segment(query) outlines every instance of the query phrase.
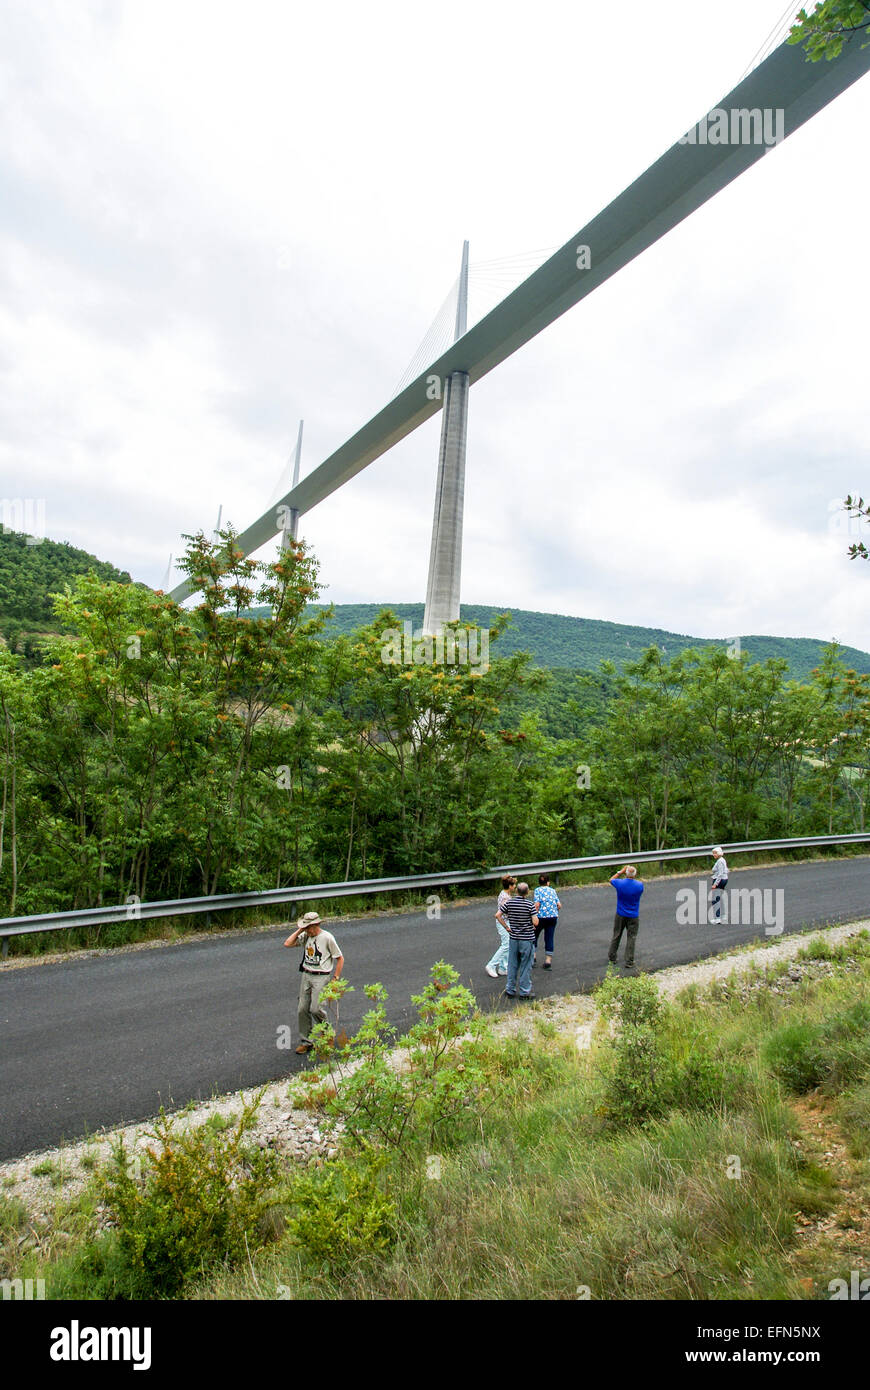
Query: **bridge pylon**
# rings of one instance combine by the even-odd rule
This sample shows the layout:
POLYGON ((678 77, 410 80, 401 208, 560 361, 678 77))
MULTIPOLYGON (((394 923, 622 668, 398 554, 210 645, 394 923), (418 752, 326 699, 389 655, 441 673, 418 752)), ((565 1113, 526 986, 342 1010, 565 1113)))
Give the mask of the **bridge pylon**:
MULTIPOLYGON (((289 513, 281 533, 280 550, 286 549, 292 540, 297 540, 299 513, 298 509, 289 509, 289 513)), ((292 477, 291 490, 296 488, 299 482, 304 421, 300 419, 295 451, 292 477)))
MULTIPOLYGON (((459 619, 468 402, 470 382, 467 371, 456 370, 445 379, 443 391, 442 421, 431 546, 423 629, 424 634, 435 635, 448 623, 459 619)), ((454 335, 454 342, 464 336, 467 326, 468 253, 469 244, 466 240, 463 245, 454 335)))

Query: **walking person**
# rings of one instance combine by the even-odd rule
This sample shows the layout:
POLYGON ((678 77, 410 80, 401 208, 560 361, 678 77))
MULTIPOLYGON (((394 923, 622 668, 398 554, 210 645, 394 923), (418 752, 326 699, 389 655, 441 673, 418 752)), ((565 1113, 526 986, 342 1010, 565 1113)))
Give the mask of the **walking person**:
POLYGON ((623 932, 627 933, 624 957, 624 966, 626 970, 634 970, 635 945, 639 926, 639 902, 644 890, 644 883, 637 878, 637 870, 635 865, 626 865, 609 881, 617 893, 617 907, 608 959, 611 964, 617 964, 618 951, 623 932))
POLYGON ((340 978, 344 963, 344 958, 334 936, 322 928, 320 916, 315 912, 307 912, 303 916, 298 927, 284 942, 285 947, 303 946, 303 956, 299 967, 301 974, 298 1004, 298 1026, 301 1040, 294 1051, 301 1055, 311 1051, 314 1045, 310 1033, 315 1024, 327 1022, 326 1010, 320 1003, 320 994, 333 973, 336 980, 340 978))
POLYGON ((712 849, 712 854, 715 860, 711 874, 712 885, 710 898, 714 921, 721 921, 721 903, 723 894, 728 882, 729 872, 722 847, 718 845, 712 849))
POLYGON ((517 881, 516 876, 506 875, 502 879, 502 889, 498 896, 496 915, 496 924, 500 939, 498 947, 490 960, 485 967, 486 973, 493 978, 506 975, 510 938, 506 929, 499 920, 499 914, 516 889, 517 881))
POLYGON ((545 954, 544 969, 551 969, 554 949, 554 935, 558 920, 558 914, 561 908, 561 903, 554 889, 550 887, 550 876, 543 872, 539 877, 539 886, 534 895, 534 906, 540 921, 535 931, 535 960, 541 932, 544 932, 545 954))
POLYGON ((521 881, 517 886, 517 896, 509 898, 497 916, 509 934, 509 947, 506 985, 504 993, 509 998, 517 997, 517 984, 519 984, 519 998, 526 999, 534 998, 531 989, 531 975, 534 952, 535 932, 539 920, 535 912, 534 901, 529 898, 529 885, 521 881))

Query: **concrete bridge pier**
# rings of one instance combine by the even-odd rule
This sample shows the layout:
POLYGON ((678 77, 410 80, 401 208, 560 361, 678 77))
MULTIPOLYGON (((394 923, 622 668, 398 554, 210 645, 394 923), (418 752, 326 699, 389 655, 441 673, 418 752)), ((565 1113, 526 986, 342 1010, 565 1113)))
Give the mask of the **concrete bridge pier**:
POLYGON ((423 630, 424 634, 436 635, 445 623, 459 620, 468 401, 470 378, 466 372, 456 372, 447 378, 444 398, 432 538, 423 630))
MULTIPOLYGON (((436 635, 445 624, 459 619, 468 400, 470 381, 467 371, 458 370, 446 377, 442 410, 442 424, 429 569, 423 628, 424 635, 436 635)), ((469 242, 465 241, 463 246, 454 330, 454 342, 464 336, 467 329, 468 273, 469 242)))

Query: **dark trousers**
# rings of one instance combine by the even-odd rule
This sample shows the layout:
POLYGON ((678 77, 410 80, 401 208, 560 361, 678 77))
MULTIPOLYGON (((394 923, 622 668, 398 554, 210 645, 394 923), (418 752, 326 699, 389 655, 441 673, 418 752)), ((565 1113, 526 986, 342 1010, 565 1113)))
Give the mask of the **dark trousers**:
POLYGON ((623 932, 626 932, 626 943, 624 963, 627 968, 633 966, 636 939, 639 926, 639 918, 628 918, 616 913, 614 921, 614 928, 608 958, 611 963, 616 964, 618 951, 623 932))
POLYGON ((537 951, 541 933, 544 932, 545 946, 545 953, 549 956, 553 954, 554 948, 554 935, 558 920, 557 916, 552 918, 539 918, 539 924, 535 931, 535 947, 537 951))

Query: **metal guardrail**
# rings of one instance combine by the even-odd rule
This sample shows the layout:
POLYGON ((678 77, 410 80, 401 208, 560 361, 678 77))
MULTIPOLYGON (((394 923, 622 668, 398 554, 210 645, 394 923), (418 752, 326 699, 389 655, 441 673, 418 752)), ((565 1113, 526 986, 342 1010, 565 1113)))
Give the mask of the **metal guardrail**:
MULTIPOLYGON (((700 858, 710 860, 710 846, 705 844, 671 849, 663 849, 477 869, 335 883, 299 885, 280 889, 140 903, 135 901, 111 906, 22 917, 0 919, 0 938, 45 931, 56 931, 128 920, 140 920, 325 899, 497 880, 508 873, 524 876, 537 872, 566 872, 589 868, 606 868, 615 865, 700 858)), ((726 855, 820 846, 870 843, 870 832, 844 835, 803 837, 723 845, 726 855)))

